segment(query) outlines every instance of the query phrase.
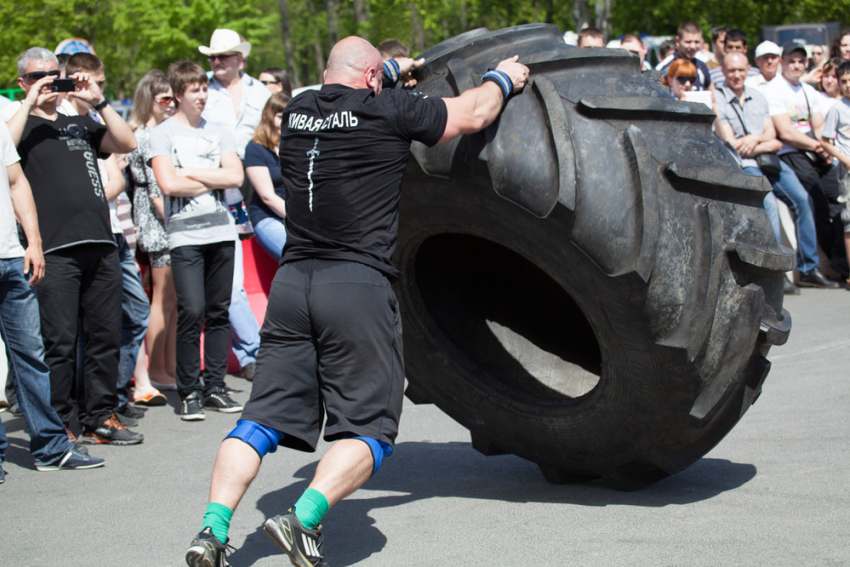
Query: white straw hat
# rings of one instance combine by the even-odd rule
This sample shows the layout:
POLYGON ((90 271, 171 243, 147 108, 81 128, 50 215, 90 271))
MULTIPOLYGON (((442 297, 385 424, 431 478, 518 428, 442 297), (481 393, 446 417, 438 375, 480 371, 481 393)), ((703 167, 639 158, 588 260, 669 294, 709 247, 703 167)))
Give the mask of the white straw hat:
POLYGON ((227 29, 216 29, 212 34, 209 47, 203 46, 197 47, 202 54, 211 55, 232 52, 238 52, 247 58, 251 50, 251 43, 242 40, 241 36, 237 32, 227 29))

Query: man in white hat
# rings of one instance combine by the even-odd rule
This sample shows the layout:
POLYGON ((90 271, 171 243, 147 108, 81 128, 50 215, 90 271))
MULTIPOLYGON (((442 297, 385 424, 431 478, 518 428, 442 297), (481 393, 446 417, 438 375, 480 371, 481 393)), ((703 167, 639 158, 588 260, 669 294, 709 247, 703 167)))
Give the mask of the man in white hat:
MULTIPOLYGON (((205 120, 220 126, 233 133, 239 159, 244 159, 244 152, 261 120, 262 111, 271 93, 261 82, 244 72, 245 63, 252 46, 234 30, 216 29, 212 35, 209 47, 199 45, 199 51, 207 56, 213 73, 209 86, 207 103, 202 115, 205 120)), ((249 304, 243 282, 241 246, 237 241, 232 295, 229 313, 231 326, 231 346, 240 366, 240 376, 252 380, 259 346, 259 326, 249 304)), ((242 195, 235 189, 226 193, 227 204, 242 207, 242 195)))
POLYGON ((764 41, 758 45, 755 51, 755 62, 761 74, 749 77, 745 81, 746 86, 760 90, 768 83, 776 77, 781 60, 782 50, 776 43, 770 41, 764 41))

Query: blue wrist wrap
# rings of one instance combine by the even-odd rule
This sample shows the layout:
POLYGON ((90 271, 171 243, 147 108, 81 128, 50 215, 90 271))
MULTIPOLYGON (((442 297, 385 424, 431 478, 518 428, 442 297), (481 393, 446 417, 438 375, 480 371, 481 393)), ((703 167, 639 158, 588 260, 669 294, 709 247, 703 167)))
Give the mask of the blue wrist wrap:
POLYGON ((400 73, 400 68, 397 62, 393 59, 389 59, 384 62, 383 66, 384 70, 384 81, 389 85, 394 85, 398 82, 400 73))
POLYGON ((513 83, 507 74, 498 70, 490 70, 482 76, 482 82, 491 81, 497 84, 501 89, 505 100, 509 97, 513 90, 513 83))

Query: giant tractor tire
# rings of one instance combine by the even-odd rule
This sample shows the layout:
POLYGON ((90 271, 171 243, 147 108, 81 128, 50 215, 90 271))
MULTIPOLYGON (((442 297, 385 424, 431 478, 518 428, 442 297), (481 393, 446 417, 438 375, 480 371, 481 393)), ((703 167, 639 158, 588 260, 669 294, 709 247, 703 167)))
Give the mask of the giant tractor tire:
POLYGON ((481 75, 501 60, 516 54, 532 73, 524 92, 511 97, 499 119, 483 132, 430 148, 414 143, 403 183, 396 264, 405 273, 396 287, 404 321, 407 394, 414 402, 432 402, 470 431, 473 447, 486 454, 511 453, 536 462, 551 483, 600 477, 620 489, 634 489, 682 470, 701 458, 731 430, 759 394, 770 366, 766 356, 770 347, 786 342, 791 320, 782 308, 784 272, 794 267, 793 253, 777 244, 762 202, 770 187, 764 178, 746 176, 712 133, 713 112, 703 105, 676 101, 639 72, 638 59, 619 49, 571 49, 554 26, 537 24, 496 31, 474 30, 426 50, 417 89, 430 96, 455 96, 480 84, 481 75))

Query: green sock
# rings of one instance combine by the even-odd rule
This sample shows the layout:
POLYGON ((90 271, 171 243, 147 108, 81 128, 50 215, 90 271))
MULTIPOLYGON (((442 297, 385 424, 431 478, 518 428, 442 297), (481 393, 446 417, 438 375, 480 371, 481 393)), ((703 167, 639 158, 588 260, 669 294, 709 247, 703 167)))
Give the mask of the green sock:
POLYGON ((311 530, 315 529, 319 524, 322 518, 329 511, 329 504, 326 498, 321 493, 314 489, 308 488, 295 504, 295 515, 304 527, 311 530))
POLYGON ((228 532, 231 518, 233 514, 232 510, 221 504, 212 502, 208 504, 205 513, 201 530, 210 527, 213 534, 221 543, 226 543, 228 538, 228 532))

